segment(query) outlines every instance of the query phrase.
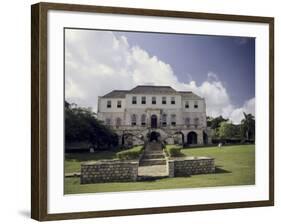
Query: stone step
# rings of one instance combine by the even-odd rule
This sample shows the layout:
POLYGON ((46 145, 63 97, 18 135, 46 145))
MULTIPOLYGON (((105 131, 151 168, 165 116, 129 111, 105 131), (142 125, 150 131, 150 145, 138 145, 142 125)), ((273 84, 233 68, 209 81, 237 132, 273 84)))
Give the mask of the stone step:
POLYGON ((163 150, 145 150, 144 153, 149 154, 163 154, 163 150))
POLYGON ((158 150, 152 149, 146 149, 146 151, 151 152, 163 152, 163 150, 161 149, 156 149, 158 150))
POLYGON ((168 176, 166 165, 154 165, 152 166, 139 166, 138 171, 138 181, 151 181, 164 178, 167 178, 168 176))
POLYGON ((147 166, 160 165, 164 165, 166 164, 166 160, 164 159, 142 159, 140 162, 140 166, 147 166))
POLYGON ((147 147, 146 150, 153 151, 163 151, 163 149, 161 148, 153 148, 147 147))
POLYGON ((159 150, 162 150, 162 145, 158 143, 152 143, 148 144, 146 148, 149 150, 154 150, 152 151, 157 150, 155 151, 159 150))
POLYGON ((162 152, 145 152, 144 155, 146 155, 150 156, 151 154, 152 158, 155 154, 156 158, 158 156, 164 156, 165 158, 165 154, 162 152))
POLYGON ((145 153, 143 158, 146 159, 160 159, 161 157, 161 159, 165 158, 163 153, 145 153))
POLYGON ((162 148, 161 144, 149 144, 148 147, 153 148, 162 148))

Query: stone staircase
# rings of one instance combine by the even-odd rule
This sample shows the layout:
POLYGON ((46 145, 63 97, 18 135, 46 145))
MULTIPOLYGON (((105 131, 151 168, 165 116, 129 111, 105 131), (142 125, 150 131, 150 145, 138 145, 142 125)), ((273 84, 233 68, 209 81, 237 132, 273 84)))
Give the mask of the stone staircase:
POLYGON ((150 142, 152 143, 148 143, 145 149, 144 154, 140 162, 138 170, 138 181, 151 181, 163 178, 168 178, 166 166, 166 162, 163 150, 162 149, 161 143, 157 142, 150 142))
POLYGON ((162 149, 161 143, 157 142, 150 142, 152 143, 148 143, 145 149, 143 157, 140 162, 140 166, 145 166, 162 165, 166 165, 166 161, 163 150, 162 149))

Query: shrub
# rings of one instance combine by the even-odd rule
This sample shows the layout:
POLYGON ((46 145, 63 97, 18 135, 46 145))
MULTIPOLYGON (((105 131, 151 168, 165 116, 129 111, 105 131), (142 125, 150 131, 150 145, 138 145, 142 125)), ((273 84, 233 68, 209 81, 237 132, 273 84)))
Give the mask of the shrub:
POLYGON ((144 149, 142 146, 136 146, 131 149, 123 151, 117 153, 117 158, 123 160, 128 160, 139 159, 139 158, 142 153, 144 149))
POLYGON ((181 150, 181 148, 177 147, 171 147, 173 148, 169 148, 168 151, 169 156, 173 157, 180 156, 182 155, 181 150))
POLYGON ((181 154, 181 149, 183 148, 175 146, 169 146, 171 147, 166 147, 164 150, 166 154, 170 157, 176 157, 183 156, 182 152, 181 154))

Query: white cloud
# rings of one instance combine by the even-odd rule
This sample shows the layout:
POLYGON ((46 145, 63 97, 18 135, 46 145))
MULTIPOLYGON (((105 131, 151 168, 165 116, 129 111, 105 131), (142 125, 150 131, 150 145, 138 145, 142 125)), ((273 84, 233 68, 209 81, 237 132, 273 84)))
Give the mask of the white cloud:
POLYGON ((207 74, 208 80, 212 81, 212 80, 216 81, 220 81, 219 80, 218 76, 214 73, 212 72, 210 72, 207 74))
MULTIPOLYGON (((242 111, 254 113, 254 99, 248 100, 242 108, 235 108, 232 104, 226 89, 215 73, 209 72, 206 77, 206 81, 199 85, 194 80, 187 83, 179 82, 170 65, 149 54, 138 46, 130 46, 125 36, 117 37, 112 32, 108 31, 74 30, 67 29, 66 34, 65 46, 66 64, 65 69, 66 73, 65 77, 66 81, 66 99, 79 105, 84 106, 91 106, 95 112, 97 105, 97 96, 101 96, 114 89, 129 89, 141 84, 169 85, 179 90, 190 90, 206 99, 207 113, 210 116, 217 116, 222 115, 233 120, 236 124, 243 115, 242 111)), ((188 77, 193 77, 188 73, 188 77)))
POLYGON ((243 107, 234 109, 231 113, 229 117, 232 122, 236 124, 242 122, 240 121, 244 118, 243 113, 244 112, 248 114, 249 113, 255 115, 255 98, 252 98, 244 103, 243 107))

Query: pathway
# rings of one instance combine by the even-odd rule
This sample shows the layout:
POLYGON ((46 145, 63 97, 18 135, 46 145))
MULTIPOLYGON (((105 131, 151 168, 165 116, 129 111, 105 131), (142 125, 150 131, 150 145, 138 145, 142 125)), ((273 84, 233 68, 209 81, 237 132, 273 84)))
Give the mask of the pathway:
POLYGON ((163 150, 162 149, 161 143, 157 142, 150 142, 152 143, 148 143, 145 149, 143 158, 141 159, 139 168, 138 169, 138 179, 141 180, 153 180, 168 177, 167 172, 166 165, 166 161, 163 150))

